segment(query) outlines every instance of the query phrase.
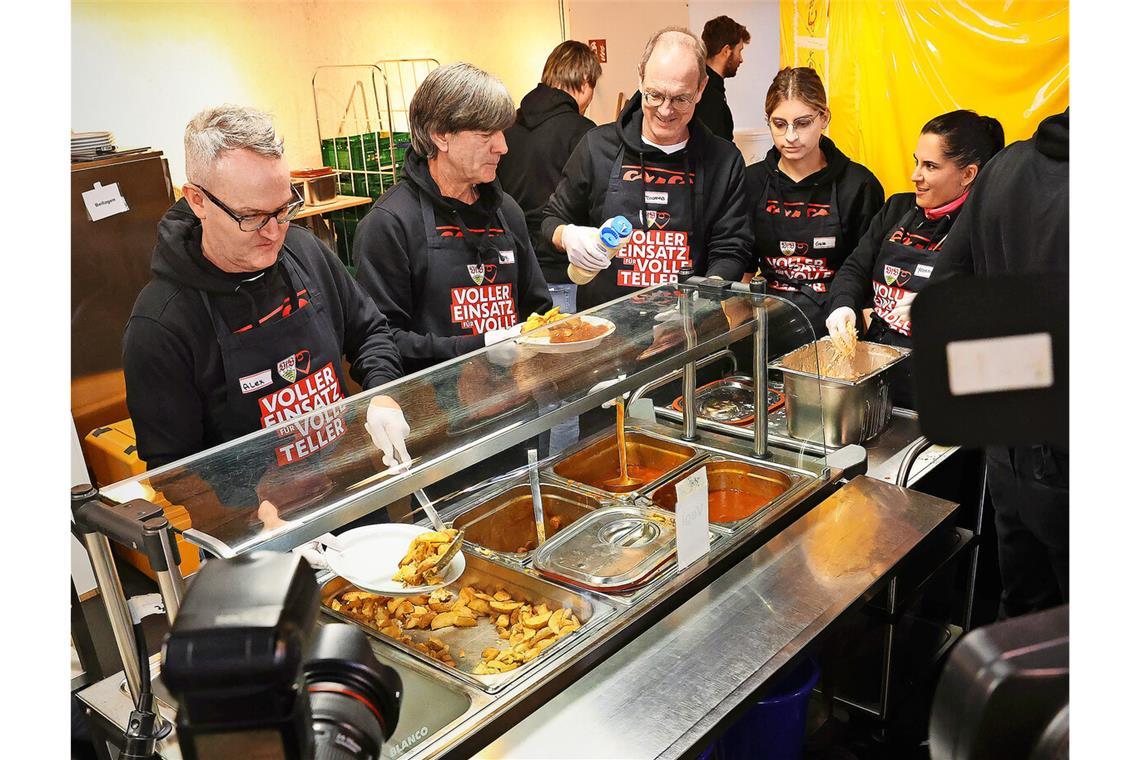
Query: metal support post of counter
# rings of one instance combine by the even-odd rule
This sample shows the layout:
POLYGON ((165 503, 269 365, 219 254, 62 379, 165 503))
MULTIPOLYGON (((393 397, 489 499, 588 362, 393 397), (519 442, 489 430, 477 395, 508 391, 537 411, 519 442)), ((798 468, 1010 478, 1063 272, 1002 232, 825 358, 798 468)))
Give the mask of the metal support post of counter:
POLYGON ((756 323, 753 338, 753 390, 754 398, 753 441, 753 456, 764 460, 768 455, 767 344, 767 313, 763 297, 766 292, 766 281, 757 274, 748 284, 753 296, 754 319, 756 323))
MULTIPOLYGON (((693 441, 697 440, 696 427, 696 409, 695 399, 696 377, 696 365, 694 361, 690 361, 683 366, 683 431, 682 438, 686 441, 693 441)), ((695 296, 695 292, 683 291, 683 295, 679 300, 679 304, 686 344, 686 347, 691 349, 696 343, 696 335, 693 324, 691 298, 695 296)))

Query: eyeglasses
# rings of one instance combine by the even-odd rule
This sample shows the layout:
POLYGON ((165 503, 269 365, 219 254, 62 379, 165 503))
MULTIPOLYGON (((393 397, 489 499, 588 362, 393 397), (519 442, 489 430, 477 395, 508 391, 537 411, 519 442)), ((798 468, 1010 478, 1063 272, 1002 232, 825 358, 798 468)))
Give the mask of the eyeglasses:
POLYGON ((658 107, 663 105, 666 101, 670 102, 674 109, 681 112, 686 112, 692 109, 695 104, 694 96, 688 95, 668 96, 652 90, 643 90, 642 93, 645 105, 652 107, 658 107))
POLYGON ((278 224, 284 224, 295 218, 304 205, 304 199, 300 195, 295 186, 291 186, 293 196, 293 200, 275 211, 265 214, 239 215, 202 186, 196 185, 203 194, 237 223, 240 229, 245 232, 256 232, 265 227, 271 219, 276 219, 278 224))
POLYGON ((803 132, 811 128, 816 119, 824 112, 818 110, 814 115, 797 118, 790 123, 782 119, 769 119, 768 123, 771 129, 778 134, 786 134, 790 131, 798 133, 803 132))

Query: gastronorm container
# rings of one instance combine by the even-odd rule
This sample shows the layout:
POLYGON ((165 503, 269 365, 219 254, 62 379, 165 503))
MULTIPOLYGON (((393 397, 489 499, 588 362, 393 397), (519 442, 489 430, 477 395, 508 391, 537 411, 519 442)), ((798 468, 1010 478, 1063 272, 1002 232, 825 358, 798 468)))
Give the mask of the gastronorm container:
MULTIPOLYGON (((751 378, 743 375, 733 375, 697 388, 695 392, 695 401, 697 416, 704 419, 733 425, 744 426, 753 422, 755 409, 754 398, 754 388, 751 378)), ((773 412, 784 403, 784 397, 781 391, 769 387, 767 395, 768 411, 773 412)), ((679 396, 672 402, 672 408, 678 412, 684 412, 683 396, 679 396)))
MULTIPOLYGON (((526 483, 510 487, 455 518, 453 527, 465 529, 465 543, 472 543, 504 555, 504 559, 520 562, 530 558, 537 544, 537 535, 530 487, 526 483)), ((540 483, 546 539, 550 539, 560 531, 601 506, 602 502, 597 496, 560 484, 540 483)))
POLYGON ((605 592, 629 590, 652 580, 676 552, 676 529, 672 518, 639 505, 620 505, 596 510, 539 547, 534 556, 534 568, 544 575, 588 589, 605 592))
POLYGON ((318 206, 333 202, 337 194, 337 177, 335 172, 328 168, 318 168, 291 171, 291 180, 294 185, 303 185, 302 196, 307 206, 318 206))
POLYGON ((910 349, 860 341, 856 343, 856 355, 841 377, 828 376, 830 369, 826 366, 830 337, 796 349, 770 363, 769 369, 783 371, 788 431, 792 437, 834 447, 865 442, 877 436, 889 423, 892 407, 885 371, 907 357, 910 349), (817 366, 823 367, 822 377, 817 371, 817 366))
POLYGON ((657 508, 670 512, 676 511, 676 483, 704 466, 707 473, 710 523, 730 529, 735 529, 772 504, 791 488, 800 476, 786 473, 772 468, 754 465, 721 457, 713 457, 700 463, 690 466, 649 493, 648 497, 657 508))
MULTIPOLYGON (((626 446, 628 474, 642 481, 641 490, 691 461, 698 455, 696 448, 638 431, 626 431, 626 446)), ((616 431, 587 444, 555 464, 553 471, 556 476, 611 494, 618 495, 622 493, 606 486, 606 482, 620 477, 617 438, 616 431)))
POLYGON ((481 652, 488 647, 500 648, 505 644, 499 637, 493 619, 481 617, 475 626, 467 628, 450 627, 433 630, 410 629, 403 631, 415 642, 424 643, 432 636, 450 646, 450 653, 457 663, 453 668, 380 632, 377 628, 331 608, 332 599, 343 592, 357 589, 350 582, 336 576, 322 585, 321 598, 323 611, 334 618, 360 627, 365 633, 418 659, 453 679, 466 683, 488 693, 499 691, 555 653, 565 648, 568 642, 585 636, 604 619, 611 609, 576 592, 495 563, 471 553, 466 553, 466 570, 462 576, 447 588, 457 594, 465 586, 473 586, 489 594, 500 589, 509 593, 514 600, 547 605, 550 610, 570 608, 581 623, 581 628, 559 639, 532 660, 511 671, 492 675, 476 675, 472 672, 481 659, 481 652))

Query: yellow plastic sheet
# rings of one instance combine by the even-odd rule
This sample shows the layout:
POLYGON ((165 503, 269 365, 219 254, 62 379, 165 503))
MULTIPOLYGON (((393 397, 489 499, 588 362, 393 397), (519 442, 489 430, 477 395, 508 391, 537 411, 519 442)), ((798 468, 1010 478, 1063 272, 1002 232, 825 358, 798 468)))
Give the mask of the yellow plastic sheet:
POLYGON ((827 89, 832 119, 828 134, 844 152, 873 171, 889 194, 912 190, 913 150, 922 126, 933 116, 963 107, 1000 119, 1008 142, 1028 138, 1043 118, 1069 106, 1069 3, 1052 0, 926 0, 781 0, 780 66, 811 66, 819 72, 827 89))

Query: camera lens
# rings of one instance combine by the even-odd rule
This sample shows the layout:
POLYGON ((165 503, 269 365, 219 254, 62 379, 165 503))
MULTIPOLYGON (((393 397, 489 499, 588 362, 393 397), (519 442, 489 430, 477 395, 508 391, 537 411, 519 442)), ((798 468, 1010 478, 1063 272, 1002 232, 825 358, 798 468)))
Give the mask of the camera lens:
POLYGON ((361 631, 347 624, 328 624, 320 627, 304 667, 305 684, 309 695, 314 730, 315 758, 319 760, 362 760, 379 758, 382 745, 392 734, 397 723, 402 695, 402 683, 395 670, 378 662, 361 631))

